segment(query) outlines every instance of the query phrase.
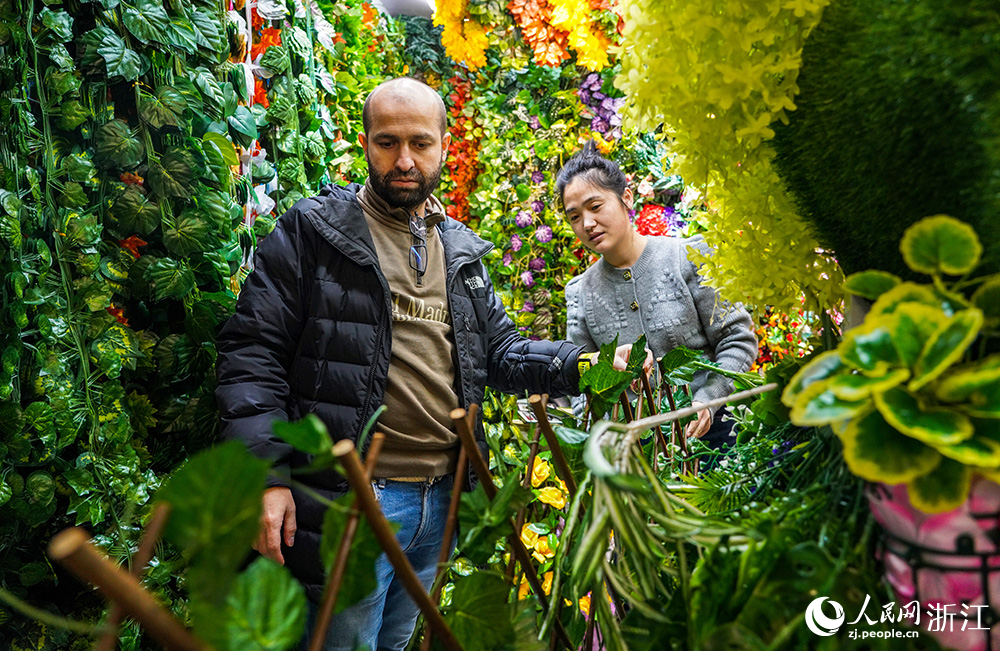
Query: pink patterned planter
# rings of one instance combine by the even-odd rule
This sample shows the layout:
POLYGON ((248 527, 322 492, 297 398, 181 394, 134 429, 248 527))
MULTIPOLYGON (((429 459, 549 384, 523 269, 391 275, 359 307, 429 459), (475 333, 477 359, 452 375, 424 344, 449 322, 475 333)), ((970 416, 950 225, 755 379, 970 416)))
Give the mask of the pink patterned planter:
POLYGON ((885 578, 895 591, 898 599, 897 608, 915 600, 921 602, 919 627, 931 632, 943 646, 966 651, 1000 651, 1000 485, 977 476, 973 481, 969 499, 960 507, 944 513, 926 514, 911 505, 905 485, 873 485, 867 494, 874 519, 883 527, 884 535, 879 554, 885 566, 885 578), (934 622, 934 613, 940 614, 946 604, 955 615, 948 626, 940 619, 934 622), (969 618, 964 631, 962 613, 965 604, 969 618), (972 630, 979 625, 983 630, 972 630))

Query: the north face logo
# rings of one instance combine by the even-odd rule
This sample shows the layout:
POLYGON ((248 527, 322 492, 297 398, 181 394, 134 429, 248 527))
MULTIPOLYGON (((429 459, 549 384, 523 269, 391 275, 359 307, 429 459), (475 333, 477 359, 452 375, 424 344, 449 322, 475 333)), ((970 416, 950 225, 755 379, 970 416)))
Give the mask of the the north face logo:
POLYGON ((485 285, 483 279, 477 276, 466 278, 464 282, 468 286, 470 290, 479 289, 484 289, 485 285))

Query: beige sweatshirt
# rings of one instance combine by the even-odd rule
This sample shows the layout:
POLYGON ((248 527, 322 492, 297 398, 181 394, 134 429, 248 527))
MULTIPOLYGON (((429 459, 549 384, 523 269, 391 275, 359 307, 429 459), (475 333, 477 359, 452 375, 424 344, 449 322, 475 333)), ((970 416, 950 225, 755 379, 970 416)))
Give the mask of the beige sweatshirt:
POLYGON ((366 184, 358 196, 372 236, 381 269, 388 282, 392 298, 392 350, 384 402, 387 408, 375 427, 387 437, 375 469, 375 477, 390 478, 436 477, 454 472, 457 460, 459 443, 449 413, 458 406, 455 384, 452 324, 447 299, 445 265, 443 246, 433 225, 444 220, 444 211, 439 201, 432 196, 425 204, 427 266, 421 286, 417 286, 416 275, 409 263, 411 240, 407 213, 401 209, 393 209, 366 184))

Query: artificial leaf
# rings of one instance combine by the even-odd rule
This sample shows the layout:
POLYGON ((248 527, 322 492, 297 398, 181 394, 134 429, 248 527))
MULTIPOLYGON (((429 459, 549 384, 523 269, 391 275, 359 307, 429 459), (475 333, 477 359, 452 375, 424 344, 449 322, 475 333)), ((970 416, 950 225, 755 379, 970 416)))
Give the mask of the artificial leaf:
POLYGON ((95 182, 96 169, 86 152, 77 154, 71 154, 63 159, 61 166, 71 181, 89 184, 95 182))
POLYGON ((496 542, 514 533, 511 523, 511 518, 516 511, 528 503, 532 497, 531 491, 522 487, 515 478, 505 482, 492 500, 487 497, 481 483, 473 491, 462 494, 459 512, 460 530, 463 534, 463 538, 459 546, 463 553, 474 563, 484 563, 494 554, 496 542))
POLYGON ((198 43, 198 36, 190 22, 185 17, 177 15, 170 18, 169 31, 172 43, 176 47, 189 54, 193 54, 197 51, 198 43))
POLYGON ((116 166, 120 169, 129 169, 134 167, 144 160, 145 154, 145 148, 141 141, 137 139, 125 121, 120 119, 115 119, 107 122, 98 129, 96 136, 96 151, 97 161, 106 167, 116 166))
MULTIPOLYGON (((357 603, 373 592, 377 588, 376 571, 376 563, 382 551, 367 519, 359 514, 354 538, 349 549, 347 561, 335 612, 340 612, 346 608, 357 603)), ((320 548, 320 554, 324 568, 329 572, 333 566, 351 513, 355 497, 352 491, 334 500, 324 515, 320 548)))
MULTIPOLYGON (((203 141, 203 149, 206 161, 203 177, 212 183, 217 184, 220 189, 227 190, 230 186, 232 174, 230 168, 226 163, 223 154, 220 150, 215 141, 203 141)), ((231 150, 232 145, 228 145, 231 150)))
POLYGON ((907 265, 915 271, 929 275, 943 273, 951 275, 961 275, 972 271, 978 264, 982 251, 982 246, 973 228, 967 224, 947 215, 936 215, 921 220, 906 229, 900 244, 900 250, 907 265))
POLYGON ((941 302, 930 287, 910 282, 903 282, 880 295, 869 312, 866 320, 887 314, 893 313, 900 304, 909 303, 919 303, 940 309, 941 302))
POLYGON ((166 127, 178 127, 181 123, 181 116, 187 105, 185 98, 175 89, 169 86, 163 85, 156 89, 155 96, 143 92, 139 111, 140 115, 145 122, 154 128, 159 129, 166 127))
POLYGON ((895 369, 882 376, 871 377, 856 373, 839 375, 831 378, 827 386, 830 391, 839 399, 850 401, 856 401, 865 399, 876 393, 884 392, 905 382, 910 376, 910 372, 906 369, 895 369))
POLYGON ((941 375, 953 364, 963 356, 966 350, 978 334, 983 322, 983 313, 974 307, 956 313, 933 333, 925 345, 915 366, 914 375, 908 386, 911 391, 916 391, 941 375))
POLYGON ((139 55, 126 47, 124 42, 117 34, 110 34, 102 41, 97 49, 98 54, 105 60, 108 77, 120 76, 127 81, 131 81, 137 78, 141 72, 142 62, 139 55))
POLYGON ((450 605, 444 611, 443 616, 459 643, 460 647, 466 651, 487 651, 512 645, 515 640, 515 631, 509 615, 508 599, 509 587, 503 577, 492 573, 480 571, 456 579, 450 605))
POLYGON ((126 27, 133 36, 144 44, 149 45, 153 40, 170 45, 169 36, 170 19, 159 0, 138 0, 137 5, 133 6, 123 3, 122 19, 126 27))
POLYGON ((136 233, 143 235, 147 235, 151 233, 159 226, 161 213, 158 204, 146 196, 138 186, 128 186, 125 191, 120 195, 111 208, 112 215, 118 219, 120 231, 125 234, 136 233))
POLYGON ((846 332, 838 349, 842 362, 869 375, 882 375, 892 366, 900 362, 899 355, 893 342, 891 329, 892 323, 890 318, 869 318, 862 325, 846 332))
POLYGON ((917 398, 904 389, 895 388, 874 396, 875 405, 885 420, 901 433, 934 446, 954 444, 972 437, 973 432, 972 422, 964 415, 951 409, 941 408, 925 408, 917 398))
POLYGON ((224 51, 226 44, 221 26, 223 24, 217 14, 199 9, 193 9, 187 13, 195 33, 198 45, 211 52, 218 54, 224 51))
POLYGON ((272 427, 275 435, 298 450, 313 455, 329 454, 333 444, 332 440, 324 423, 314 414, 309 414, 294 423, 275 421, 272 427))
POLYGON ((985 323, 992 328, 997 328, 1000 324, 1000 276, 992 276, 983 283, 971 298, 972 304, 983 312, 985 323))
POLYGON ((664 381, 671 385, 676 386, 688 384, 693 380, 695 368, 689 363, 700 358, 700 353, 682 346, 678 346, 670 351, 659 360, 659 365, 664 381))
POLYGON ((914 507, 928 514, 941 513, 957 508, 963 504, 968 497, 972 478, 972 469, 954 460, 945 458, 931 471, 908 482, 908 492, 910 500, 914 507))
POLYGON ((830 387, 831 380, 827 380, 813 383, 800 393, 791 407, 790 420, 798 426, 821 425, 838 422, 855 416, 869 404, 869 400, 845 400, 837 397, 830 387))
POLYGON ((943 456, 957 461, 965 465, 992 468, 1000 467, 1000 442, 990 438, 978 436, 973 437, 959 443, 951 445, 940 445, 935 447, 943 456))
POLYGON ((932 470, 941 460, 941 455, 934 449, 897 431, 885 421, 877 410, 872 409, 846 422, 846 427, 836 429, 844 447, 844 458, 851 471, 865 480, 893 484, 907 482, 932 470))
POLYGON ((974 393, 994 384, 1000 383, 1000 354, 993 354, 973 364, 960 367, 942 377, 935 389, 935 395, 940 400, 953 403, 965 401, 974 393))
POLYGON ((45 7, 37 14, 41 21, 42 25, 50 30, 54 39, 64 43, 72 40, 73 34, 73 17, 65 11, 59 10, 53 10, 48 7, 45 7))
POLYGON ((255 118, 247 107, 240 105, 228 119, 231 135, 234 141, 246 149, 257 137, 258 133, 255 118))
POLYGON ((181 215, 164 221, 163 241, 169 252, 177 257, 187 257, 194 253, 206 251, 210 249, 215 240, 209 236, 209 225, 194 211, 184 211, 181 215))
POLYGON ((921 303, 900 303, 891 316, 890 328, 893 343, 899 355, 901 363, 911 370, 915 367, 927 342, 938 328, 947 323, 948 317, 939 306, 932 306, 921 303))
POLYGON ((192 73, 193 80, 195 85, 198 89, 204 101, 205 110, 213 120, 221 119, 225 101, 225 97, 222 90, 217 81, 210 71, 204 68, 196 68, 192 73))
POLYGON ((181 299, 194 289, 195 283, 193 272, 182 262, 164 258, 150 263, 144 274, 152 288, 157 299, 170 298, 181 299))
POLYGON ((70 131, 74 130, 79 126, 87 121, 91 116, 90 111, 83 106, 79 100, 74 99, 63 103, 60 107, 58 124, 60 128, 70 131))
POLYGON ((171 147, 158 161, 150 160, 149 164, 148 179, 153 190, 161 197, 179 197, 186 198, 190 197, 190 189, 197 163, 195 156, 189 150, 179 147, 171 147))
POLYGON ((192 609, 197 633, 219 651, 284 651, 294 646, 303 635, 307 619, 307 601, 301 584, 292 577, 288 570, 267 558, 259 557, 236 580, 221 609, 209 604, 202 607, 194 603, 192 609))
POLYGON ((289 68, 290 63, 287 51, 281 45, 271 45, 261 58, 259 65, 268 70, 274 75, 282 74, 289 68))
POLYGON ((901 279, 897 276, 887 272, 876 270, 870 270, 853 274, 846 278, 844 286, 845 291, 872 301, 876 300, 884 293, 890 290, 900 283, 901 279))
POLYGON ((231 141, 222 134, 211 131, 204 133, 203 141, 206 145, 210 142, 219 150, 226 165, 230 166, 239 164, 239 159, 231 141))

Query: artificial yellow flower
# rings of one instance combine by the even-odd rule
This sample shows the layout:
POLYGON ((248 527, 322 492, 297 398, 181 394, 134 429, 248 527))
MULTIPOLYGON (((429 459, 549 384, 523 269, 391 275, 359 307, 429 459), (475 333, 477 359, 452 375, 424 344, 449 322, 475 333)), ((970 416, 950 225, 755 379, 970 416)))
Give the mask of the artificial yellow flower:
POLYGON ((526 598, 530 590, 530 585, 527 580, 527 579, 522 576, 522 579, 519 585, 517 599, 520 600, 526 598))
POLYGON ((566 500, 565 493, 556 487, 547 487, 540 490, 538 496, 538 500, 557 509, 563 509, 566 504, 566 500))
POLYGON ((551 475, 551 467, 549 463, 537 457, 535 457, 531 473, 531 486, 537 488, 551 475))
POLYGON ((549 545, 547 536, 545 537, 540 537, 535 544, 532 554, 539 563, 543 563, 547 559, 553 557, 555 552, 549 545))
POLYGON ((589 593, 579 599, 578 606, 582 614, 586 616, 589 615, 591 598, 589 593))
POLYGON ((538 534, 530 528, 530 524, 525 524, 523 525, 520 536, 520 539, 527 549, 533 549, 535 546, 539 538, 538 534))
POLYGON ((554 571, 549 571, 544 574, 542 584, 543 591, 546 595, 550 595, 554 575, 554 571))

